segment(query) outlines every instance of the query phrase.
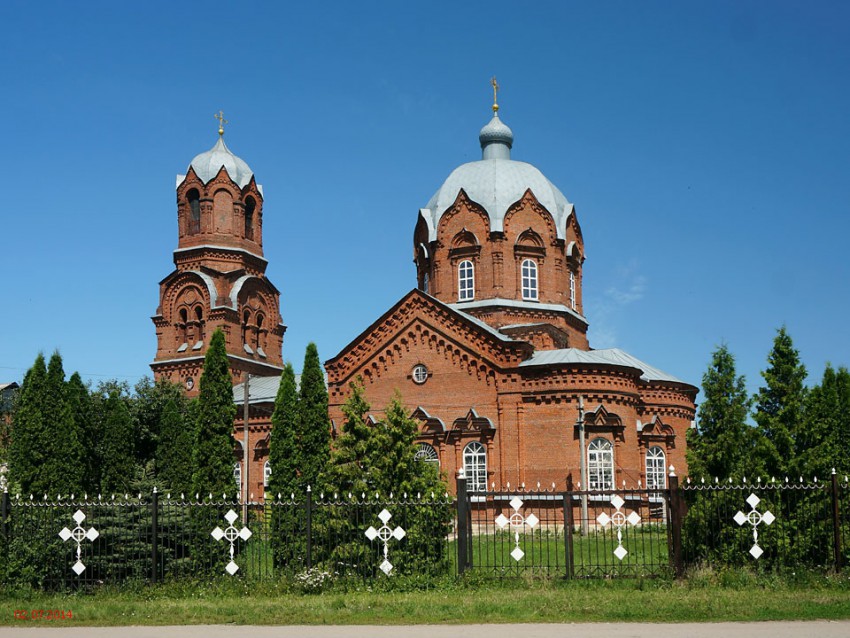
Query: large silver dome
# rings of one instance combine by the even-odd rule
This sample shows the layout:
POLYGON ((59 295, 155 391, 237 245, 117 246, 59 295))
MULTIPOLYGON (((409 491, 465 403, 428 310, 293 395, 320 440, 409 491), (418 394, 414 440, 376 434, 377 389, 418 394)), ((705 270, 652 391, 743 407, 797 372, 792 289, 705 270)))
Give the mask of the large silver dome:
POLYGON ((559 238, 565 238, 567 220, 574 207, 554 184, 549 181, 537 168, 530 164, 509 159, 513 136, 512 131, 495 116, 478 134, 482 149, 482 160, 464 164, 455 169, 420 212, 429 225, 429 240, 436 240, 436 232, 441 216, 454 204, 461 188, 470 199, 482 207, 488 214, 491 232, 503 232, 505 216, 509 208, 523 197, 526 190, 530 190, 538 201, 553 217, 559 238))

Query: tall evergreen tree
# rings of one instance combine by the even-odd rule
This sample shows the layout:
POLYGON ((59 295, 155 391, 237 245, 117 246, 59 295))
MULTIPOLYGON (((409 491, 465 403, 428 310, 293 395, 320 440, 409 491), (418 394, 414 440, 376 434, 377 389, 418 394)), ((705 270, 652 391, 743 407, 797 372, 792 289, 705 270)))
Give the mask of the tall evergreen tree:
POLYGON ((299 498, 304 497, 300 490, 299 472, 301 465, 301 454, 300 443, 298 439, 300 418, 298 402, 298 394, 293 366, 288 362, 282 373, 271 419, 272 425, 270 440, 269 460, 271 471, 267 492, 274 497, 279 493, 285 500, 296 492, 299 498))
POLYGON ((185 397, 183 386, 163 378, 153 381, 147 376, 141 379, 134 387, 133 400, 131 404, 131 412, 134 422, 136 458, 139 464, 144 467, 152 467, 157 456, 161 434, 160 429, 165 407, 169 401, 173 401, 181 415, 185 412, 185 397))
POLYGON ((43 489, 50 494, 80 494, 83 488, 85 469, 85 456, 77 426, 77 422, 69 401, 67 384, 60 354, 56 350, 49 360, 46 379, 44 412, 49 421, 45 430, 48 434, 46 445, 49 455, 42 470, 43 489))
POLYGON ((767 385, 760 388, 755 400, 754 418, 766 440, 768 473, 774 476, 795 475, 805 471, 798 458, 798 439, 803 426, 804 410, 806 395, 805 381, 807 374, 805 367, 800 361, 799 354, 784 326, 778 330, 768 361, 769 367, 761 373, 767 385))
POLYGON ((223 494, 234 494, 233 469, 233 431, 236 408, 233 399, 233 389, 226 350, 224 333, 217 329, 213 334, 206 354, 200 385, 192 465, 192 491, 202 496, 212 493, 218 498, 223 494))
POLYGON ((160 415, 158 427, 159 431, 159 440, 156 457, 157 478, 156 482, 159 489, 173 492, 176 496, 180 494, 189 494, 192 487, 192 454, 194 439, 194 424, 190 422, 187 412, 187 402, 183 399, 169 397, 163 406, 160 415))
POLYGON ((100 437, 88 387, 84 384, 78 372, 74 372, 69 379, 66 386, 66 394, 69 410, 74 423, 74 429, 79 445, 80 463, 82 468, 81 487, 83 491, 89 494, 95 493, 100 484, 100 464, 97 454, 98 441, 100 437))
POLYGON ((137 474, 137 466, 135 461, 133 445, 134 441, 133 424, 126 398, 117 387, 108 390, 108 394, 102 402, 101 423, 101 439, 99 455, 101 463, 101 490, 103 494, 122 493, 130 491, 137 474))
POLYGON ((40 478, 40 472, 51 451, 43 446, 49 442, 44 411, 47 374, 47 369, 43 355, 39 353, 33 365, 26 373, 20 389, 19 402, 13 417, 12 437, 9 454, 9 464, 10 482, 24 494, 44 493, 45 489, 40 478))
POLYGON ((737 376, 734 357, 725 345, 721 345, 713 354, 711 363, 702 380, 704 398, 698 410, 698 429, 689 431, 687 456, 690 475, 695 476, 729 478, 740 478, 744 476, 757 476, 764 471, 763 457, 764 451, 760 433, 746 422, 751 403, 746 390, 744 376, 737 376))
POLYGON ((337 441, 329 463, 322 475, 320 482, 326 492, 344 494, 350 493, 357 494, 374 490, 374 482, 369 475, 369 464, 374 454, 374 430, 366 421, 370 406, 365 397, 361 378, 350 384, 351 394, 342 408, 345 419, 340 437, 337 441))
POLYGON ((301 376, 299 404, 300 418, 300 483, 306 489, 307 485, 315 486, 320 475, 328 462, 330 454, 330 425, 328 415, 328 398, 323 369, 320 362, 316 345, 311 342, 307 347, 301 376))
POLYGON ((810 476, 828 476, 834 467, 838 473, 845 474, 850 473, 850 458, 846 452, 850 447, 850 373, 846 368, 840 368, 836 371, 831 365, 827 364, 820 384, 812 388, 806 399, 805 427, 800 430, 798 446, 800 453, 800 462, 810 476))

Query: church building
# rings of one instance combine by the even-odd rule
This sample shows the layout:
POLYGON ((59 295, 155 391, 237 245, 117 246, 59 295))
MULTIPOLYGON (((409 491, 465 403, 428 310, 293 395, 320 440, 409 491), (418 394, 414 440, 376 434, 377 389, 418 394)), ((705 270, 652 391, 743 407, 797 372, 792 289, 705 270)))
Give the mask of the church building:
MULTIPOLYGON (((579 486, 583 461, 588 489, 609 489, 618 486, 664 487, 670 464, 685 473, 685 436, 694 419, 697 388, 616 348, 595 350, 589 344, 581 289, 586 247, 574 205, 535 166, 511 158, 514 139, 511 129, 500 120, 495 102, 492 119, 478 133, 483 158, 457 167, 418 213, 412 238, 416 286, 326 363, 330 419, 335 437, 344 421, 342 410, 353 382, 362 382, 376 421, 396 391, 420 424, 418 458, 436 464, 450 478, 463 467, 471 490, 484 490, 512 485, 579 486)), ((286 328, 281 319, 279 293, 265 276, 262 227, 264 193, 247 164, 226 148, 221 125, 216 146, 192 159, 185 175, 177 176, 178 247, 174 252, 175 270, 160 282, 160 304, 153 319, 157 335, 157 354, 151 366, 156 376, 185 384, 189 396, 196 394, 208 337, 218 327, 224 331, 240 414, 235 425, 235 474, 242 476, 244 378, 249 378, 249 493, 261 496, 270 471, 267 461, 271 413, 282 369, 281 347, 286 328)))
POLYGON ((457 167, 418 213, 412 239, 417 285, 326 364, 332 421, 339 424, 352 381, 361 379, 373 410, 383 410, 396 390, 420 424, 419 458, 435 463, 450 477, 463 467, 471 490, 483 490, 513 485, 557 487, 580 484, 581 456, 585 456, 588 489, 609 489, 616 485, 663 487, 670 464, 685 472, 685 434, 695 417, 696 387, 657 369, 617 348, 594 350, 588 342, 582 290, 585 244, 574 205, 534 166, 511 158, 514 135, 498 116, 498 105, 494 103, 492 119, 478 133, 483 158, 457 167))

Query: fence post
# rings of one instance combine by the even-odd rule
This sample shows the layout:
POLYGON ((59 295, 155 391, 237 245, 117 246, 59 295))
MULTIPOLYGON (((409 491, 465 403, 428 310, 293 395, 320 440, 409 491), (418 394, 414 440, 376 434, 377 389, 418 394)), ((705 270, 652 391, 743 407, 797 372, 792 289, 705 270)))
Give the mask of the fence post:
POLYGON ((464 468, 462 466, 457 472, 456 482, 457 494, 457 560, 458 574, 462 575, 467 568, 468 560, 468 534, 467 521, 469 517, 469 507, 467 485, 464 468))
POLYGON ((158 562, 158 504, 159 496, 157 488, 154 486, 153 491, 151 505, 151 514, 152 518, 151 527, 151 558, 152 562, 151 581, 152 585, 157 583, 158 562))
POLYGON ((669 469, 668 484, 672 549, 672 559, 675 578, 682 578, 684 575, 684 567, 682 555, 682 534, 683 512, 683 500, 678 478, 675 473, 675 468, 671 465, 669 469))
POLYGON ((312 568, 312 493, 311 486, 307 485, 306 512, 306 557, 305 555, 307 569, 312 568))
POLYGON ((568 579, 572 579, 574 575, 573 535, 572 495, 570 491, 563 493, 563 515, 565 536, 566 576, 568 579))
POLYGON ((842 566, 841 530, 840 511, 839 507, 838 478, 834 467, 831 475, 832 485, 831 495, 832 505, 833 541, 834 563, 836 572, 840 571, 842 566))

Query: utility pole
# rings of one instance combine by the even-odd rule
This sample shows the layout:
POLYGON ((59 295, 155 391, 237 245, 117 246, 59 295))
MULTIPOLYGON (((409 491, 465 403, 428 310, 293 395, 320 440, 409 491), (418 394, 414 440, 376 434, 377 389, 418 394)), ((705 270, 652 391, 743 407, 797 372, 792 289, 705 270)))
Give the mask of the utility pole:
POLYGON ((579 432, 580 456, 580 471, 581 491, 583 492, 581 496, 581 531, 582 535, 587 535, 588 531, 588 501, 587 490, 589 489, 587 473, 586 444, 585 445, 584 403, 583 396, 579 396, 578 414, 577 425, 579 432))
POLYGON ((245 527, 248 523, 249 474, 249 388, 250 374, 246 372, 243 375, 244 383, 243 388, 244 392, 243 397, 243 466, 242 470, 243 490, 243 511, 242 522, 245 527))

